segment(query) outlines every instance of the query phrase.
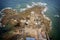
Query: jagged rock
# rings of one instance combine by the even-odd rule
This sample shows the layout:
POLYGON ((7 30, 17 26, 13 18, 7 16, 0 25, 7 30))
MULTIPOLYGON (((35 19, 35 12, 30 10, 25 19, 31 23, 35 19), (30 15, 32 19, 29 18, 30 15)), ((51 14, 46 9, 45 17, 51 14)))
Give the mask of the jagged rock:
MULTIPOLYGON (((16 14, 16 11, 13 11, 13 8, 12 10, 10 9, 6 9, 2 11, 5 15, 2 19, 1 23, 2 21, 2 25, 5 25, 5 27, 8 21, 8 24, 13 25, 12 28, 14 30, 12 34, 13 36, 18 34, 20 35, 24 35, 22 37, 24 38, 29 37, 33 37, 37 40, 45 40, 43 39, 47 40, 48 39, 48 35, 51 25, 50 26, 51 21, 48 17, 44 16, 44 14, 42 12, 45 8, 46 7, 38 6, 37 5, 31 8, 26 9, 26 10, 16 14)), ((8 39, 12 37, 12 36, 8 36, 8 39)), ((6 36, 5 39, 7 38, 6 36)), ((9 27, 9 26, 8 25, 8 27, 9 27)), ((13 37, 13 38, 14 38, 15 37, 13 37)))

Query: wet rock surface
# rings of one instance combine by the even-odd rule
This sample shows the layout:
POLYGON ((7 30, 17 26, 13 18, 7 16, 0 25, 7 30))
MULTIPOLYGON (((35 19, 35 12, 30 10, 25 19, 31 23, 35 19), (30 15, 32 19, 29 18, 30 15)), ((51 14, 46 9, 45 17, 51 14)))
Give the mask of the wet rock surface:
POLYGON ((10 32, 9 30, 7 34, 6 32, 4 36, 3 34, 3 38, 7 40, 26 40, 26 37, 31 37, 36 39, 37 40, 47 40, 49 38, 48 34, 50 30, 51 25, 49 24, 51 24, 51 20, 42 13, 42 11, 43 11, 45 7, 39 6, 35 5, 37 6, 31 7, 33 8, 28 8, 28 9, 22 12, 19 12, 19 13, 15 11, 12 9, 6 9, 2 11, 4 14, 4 16, 1 21, 3 27, 4 24, 6 28, 7 26, 10 30, 10 32))

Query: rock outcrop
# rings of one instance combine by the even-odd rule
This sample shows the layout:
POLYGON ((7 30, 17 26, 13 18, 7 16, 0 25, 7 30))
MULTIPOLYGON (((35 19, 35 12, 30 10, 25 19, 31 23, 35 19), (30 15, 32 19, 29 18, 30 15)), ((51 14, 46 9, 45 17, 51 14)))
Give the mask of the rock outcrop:
POLYGON ((32 37, 36 39, 37 40, 47 40, 48 38, 48 34, 50 30, 51 25, 49 24, 51 24, 51 20, 47 17, 45 17, 47 16, 42 13, 45 8, 44 6, 38 6, 36 5, 31 8, 27 8, 26 10, 19 13, 15 11, 12 9, 6 9, 1 12, 4 13, 4 16, 1 21, 3 27, 4 24, 6 28, 7 27, 11 27, 12 30, 11 36, 10 33, 11 31, 7 32, 10 34, 5 34, 3 37, 4 38, 7 40, 13 40, 16 34, 17 35, 21 35, 16 39, 15 40, 19 39, 20 40, 22 38, 25 40, 26 37, 32 37), (7 24, 11 26, 6 26, 7 24))

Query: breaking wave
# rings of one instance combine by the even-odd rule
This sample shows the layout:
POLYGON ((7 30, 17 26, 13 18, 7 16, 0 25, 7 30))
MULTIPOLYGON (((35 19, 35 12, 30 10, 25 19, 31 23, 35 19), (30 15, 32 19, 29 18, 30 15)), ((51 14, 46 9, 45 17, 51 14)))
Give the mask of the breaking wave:
MULTIPOLYGON (((43 15, 45 11, 46 13, 47 7, 47 3, 38 2, 34 3, 36 2, 32 2, 32 5, 26 4, 26 7, 24 8, 22 8, 18 11, 22 12, 28 9, 33 7, 37 6, 41 7, 39 6, 44 7, 45 7, 43 11, 42 12, 43 15)), ((0 11, 0 14, 3 15, 3 13, 1 13, 3 11, 6 9, 13 9, 11 10, 16 11, 18 9, 14 9, 11 7, 7 7, 5 8, 4 8, 0 11)), ((1 17, 0 19, 1 21, 1 17)), ((47 19, 49 19, 48 17, 47 19)), ((45 15, 44 14, 44 16, 45 16, 45 15)))

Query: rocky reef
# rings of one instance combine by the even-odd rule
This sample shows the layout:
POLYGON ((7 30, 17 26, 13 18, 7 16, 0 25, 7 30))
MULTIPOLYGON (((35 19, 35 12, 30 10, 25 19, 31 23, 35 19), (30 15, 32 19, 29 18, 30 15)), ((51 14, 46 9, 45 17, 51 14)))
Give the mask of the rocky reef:
POLYGON ((5 39, 3 40, 26 40, 26 37, 31 37, 36 39, 37 40, 49 40, 49 33, 51 25, 51 20, 43 13, 45 12, 47 7, 46 8, 46 3, 45 6, 41 3, 39 4, 40 3, 36 4, 32 3, 35 5, 30 6, 26 6, 28 7, 23 9, 19 12, 17 12, 17 10, 6 8, 0 12, 5 14, 2 15, 4 15, 1 20, 2 25, 1 23, 2 27, 7 28, 6 30, 10 30, 6 33, 4 33, 2 37, 5 39), (22 12, 22 10, 23 10, 23 11, 22 12))

